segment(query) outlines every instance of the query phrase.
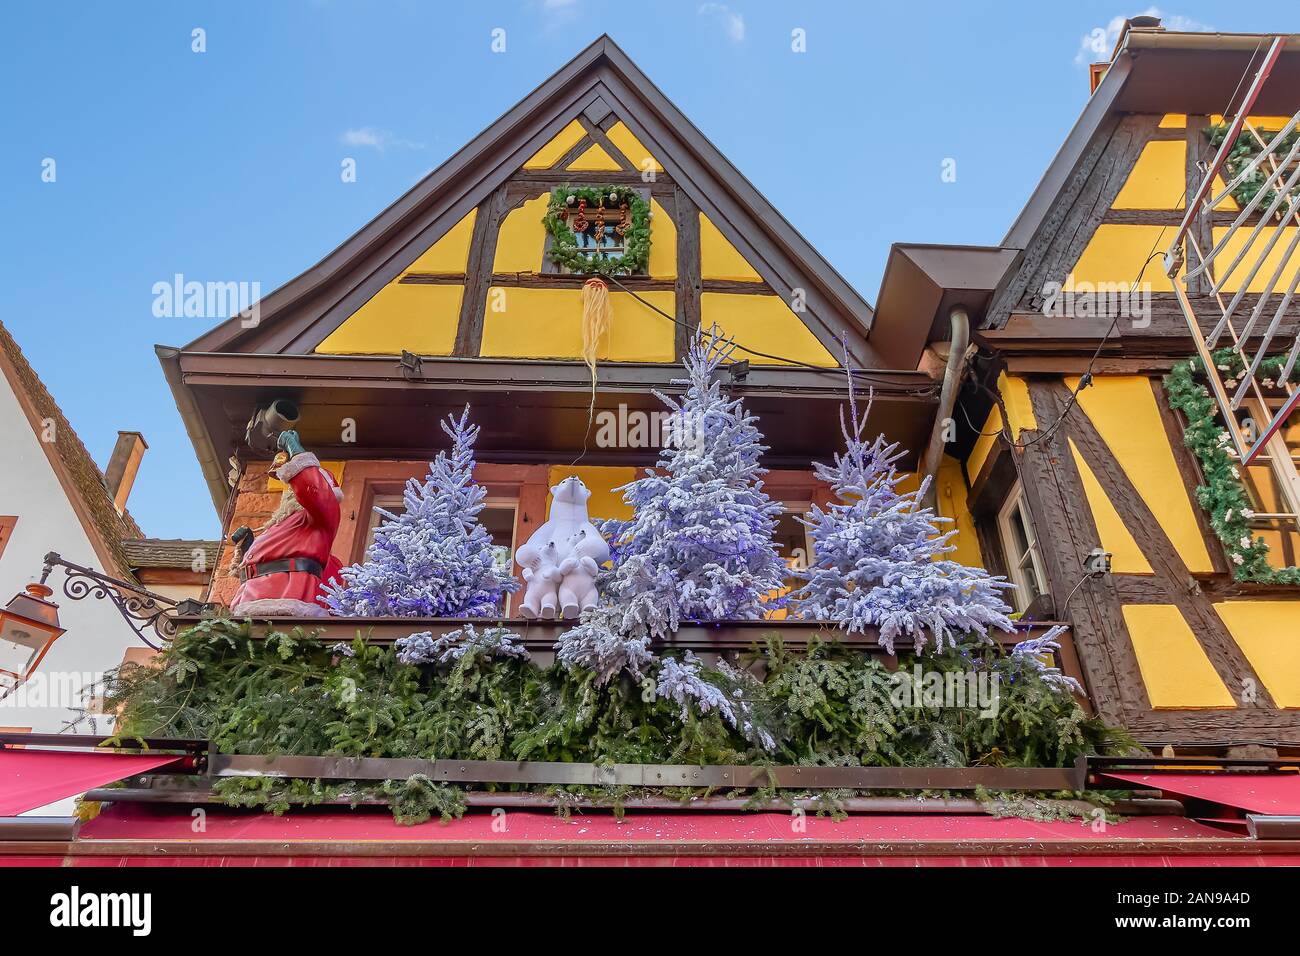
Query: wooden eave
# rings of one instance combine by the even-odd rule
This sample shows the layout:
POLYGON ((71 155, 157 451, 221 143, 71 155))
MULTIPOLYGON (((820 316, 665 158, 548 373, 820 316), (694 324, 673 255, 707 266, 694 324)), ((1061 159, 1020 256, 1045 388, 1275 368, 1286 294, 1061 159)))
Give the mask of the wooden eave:
MULTIPOLYGON (((215 460, 248 453, 242 442, 249 411, 275 396, 297 400, 304 415, 298 427, 305 444, 325 459, 347 460, 374 458, 428 459, 445 445, 437 420, 471 402, 479 420, 492 422, 479 441, 480 460, 508 462, 546 461, 578 450, 587 433, 587 464, 653 464, 657 449, 613 450, 597 448, 595 425, 587 432, 592 398, 590 372, 582 362, 493 359, 425 358, 418 374, 405 373, 393 357, 181 353, 177 359, 179 387, 193 400, 198 427, 211 439, 215 460), (342 443, 339 424, 345 417, 355 421, 361 442, 342 443)), ((760 420, 770 450, 764 461, 772 467, 807 467, 811 458, 826 458, 840 445, 839 406, 848 399, 844 373, 836 369, 817 370, 794 367, 753 367, 744 382, 727 386, 760 420)), ((874 390, 871 425, 911 450, 923 446, 938 403, 933 380, 921 372, 862 372, 859 388, 874 390)), ((671 382, 684 374, 682 367, 638 362, 599 365, 595 412, 626 408, 661 412, 664 406, 652 392, 681 393, 682 387, 671 382)))

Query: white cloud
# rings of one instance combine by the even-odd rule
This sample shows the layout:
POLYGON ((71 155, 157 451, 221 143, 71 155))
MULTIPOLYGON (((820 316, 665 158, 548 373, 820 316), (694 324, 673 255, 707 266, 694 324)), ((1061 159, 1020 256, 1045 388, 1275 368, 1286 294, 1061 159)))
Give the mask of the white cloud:
POLYGON ((425 148, 425 144, 397 137, 389 131, 372 127, 362 127, 346 130, 341 137, 343 144, 351 146, 373 148, 382 152, 389 148, 400 148, 418 150, 425 148))
MULTIPOLYGON (((1082 65, 1105 61, 1113 50, 1127 17, 1123 16, 1116 16, 1104 27, 1096 27, 1082 37, 1075 58, 1075 64, 1082 65)), ((1168 30, 1178 32, 1213 32, 1214 27, 1180 15, 1165 15, 1156 7, 1152 6, 1138 14, 1130 16, 1151 16, 1161 18, 1161 25, 1168 30)))
POLYGON ((702 16, 713 16, 720 20, 727 36, 733 43, 741 43, 745 40, 746 26, 743 16, 738 12, 733 11, 727 6, 723 4, 710 2, 699 6, 698 13, 702 16))

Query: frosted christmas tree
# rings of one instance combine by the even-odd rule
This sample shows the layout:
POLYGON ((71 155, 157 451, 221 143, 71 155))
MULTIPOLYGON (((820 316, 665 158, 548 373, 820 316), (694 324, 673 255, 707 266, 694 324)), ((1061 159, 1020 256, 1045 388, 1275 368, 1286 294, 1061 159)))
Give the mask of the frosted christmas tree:
POLYGON ((469 423, 469 405, 459 418, 450 415, 440 426, 453 442, 450 451, 439 452, 423 482, 409 480, 403 493, 405 512, 399 516, 376 508, 385 519, 377 531, 363 563, 341 569, 341 582, 326 589, 326 601, 334 614, 348 616, 477 617, 497 615, 503 595, 519 587, 507 568, 499 566, 489 533, 478 521, 487 491, 473 480, 475 461, 473 449, 480 428, 469 423))
POLYGON ((618 610, 618 633, 662 637, 676 630, 683 621, 758 618, 775 604, 762 602, 765 595, 781 587, 787 570, 773 543, 773 531, 782 506, 771 501, 763 490, 760 456, 766 449, 753 417, 745 414, 739 400, 724 397, 713 373, 729 358, 735 346, 712 329, 692 346, 685 362, 688 378, 673 381, 688 388, 680 402, 660 393, 654 394, 671 409, 670 429, 656 469, 622 487, 624 501, 635 509, 632 520, 606 523, 603 530, 610 535, 615 566, 608 590, 608 604, 618 610))
POLYGON ((1013 631, 1002 592, 1014 586, 982 569, 968 567, 942 557, 956 550, 949 542, 956 530, 940 531, 939 524, 951 521, 920 505, 929 486, 928 478, 914 491, 902 493, 898 487, 905 477, 894 466, 905 453, 879 435, 868 445, 863 438, 867 414, 859 415, 850 373, 850 422, 840 420, 847 447, 830 466, 816 462, 816 476, 831 485, 839 500, 824 510, 815 504, 803 523, 811 530, 814 558, 809 569, 798 574, 806 581, 792 596, 802 617, 832 621, 849 633, 861 633, 869 626, 879 627, 881 643, 892 652, 897 637, 910 638, 919 653, 926 644, 928 631, 938 652, 966 634, 987 637, 990 627, 1013 631))

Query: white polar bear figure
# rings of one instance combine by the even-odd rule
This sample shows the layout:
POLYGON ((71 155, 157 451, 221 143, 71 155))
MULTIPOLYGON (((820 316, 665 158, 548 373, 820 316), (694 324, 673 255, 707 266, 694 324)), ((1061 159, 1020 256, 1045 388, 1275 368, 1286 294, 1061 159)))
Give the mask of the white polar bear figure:
MULTIPOLYGON (((551 488, 552 503, 549 517, 516 552, 516 560, 525 569, 525 580, 529 582, 529 592, 520 608, 520 613, 527 618, 537 616, 544 604, 545 590, 538 586, 538 602, 531 602, 529 596, 534 592, 533 584, 542 568, 553 567, 558 576, 576 541, 582 541, 582 551, 571 573, 583 575, 581 557, 588 557, 597 567, 609 559, 608 546, 588 517, 587 504, 591 492, 577 476, 569 476, 551 488)), ((574 579, 572 590, 579 610, 595 602, 594 593, 579 577, 574 579)), ((564 617, 576 616, 576 610, 572 616, 565 610, 564 617)))
POLYGON ((554 542, 547 542, 535 560, 523 568, 523 576, 526 583, 525 597, 519 609, 522 616, 526 618, 555 618, 557 611, 557 600, 558 588, 561 577, 559 569, 560 562, 559 551, 554 542))
POLYGON ((561 580, 558 591, 562 618, 577 618, 583 610, 596 605, 598 596, 596 585, 596 578, 600 565, 609 558, 608 546, 599 534, 591 535, 584 526, 570 537, 568 552, 559 567, 561 580))

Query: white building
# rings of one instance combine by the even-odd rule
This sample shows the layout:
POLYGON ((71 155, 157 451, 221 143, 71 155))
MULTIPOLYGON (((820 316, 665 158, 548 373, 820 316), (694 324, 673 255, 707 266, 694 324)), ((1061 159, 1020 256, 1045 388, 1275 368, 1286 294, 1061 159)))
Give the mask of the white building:
MULTIPOLYGON (((215 561, 217 542, 148 540, 126 509, 127 498, 147 445, 139 432, 121 432, 105 472, 99 469, 4 325, 0 323, 0 490, 0 607, 40 576, 46 552, 57 552, 65 559, 173 597, 201 596, 215 561)), ((46 733, 64 732, 79 717, 102 674, 127 658, 146 659, 150 652, 110 600, 89 597, 74 602, 62 594, 64 571, 56 567, 49 581, 65 633, 55 642, 33 677, 0 701, 0 730, 29 730, 46 733)), ((108 730, 109 717, 84 718, 74 731, 84 733, 108 730)))

